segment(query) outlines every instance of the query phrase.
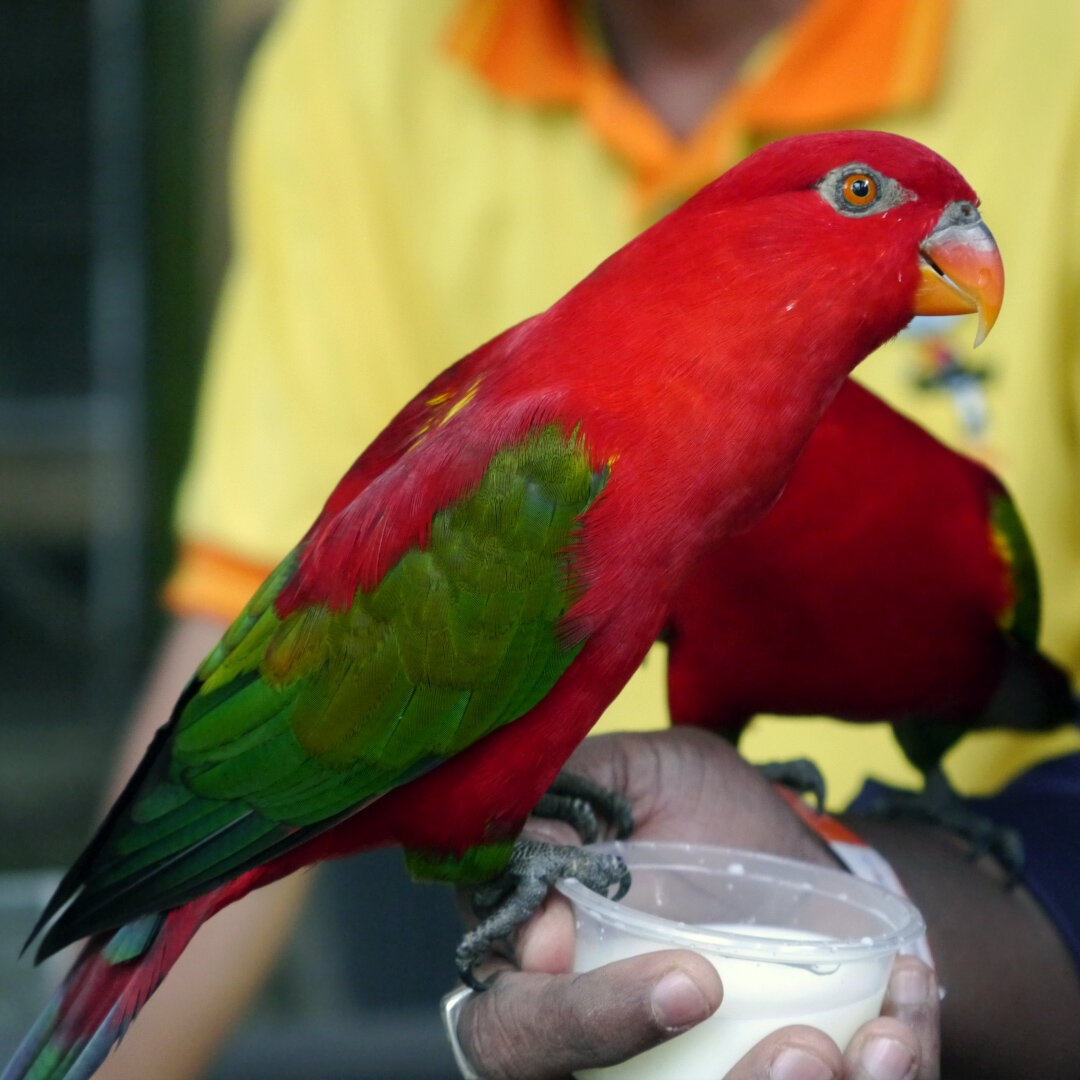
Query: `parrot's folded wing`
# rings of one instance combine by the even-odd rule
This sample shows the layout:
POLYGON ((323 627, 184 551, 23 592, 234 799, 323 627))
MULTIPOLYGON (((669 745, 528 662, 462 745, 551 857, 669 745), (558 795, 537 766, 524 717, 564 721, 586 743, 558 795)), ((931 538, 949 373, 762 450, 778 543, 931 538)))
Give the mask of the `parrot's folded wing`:
POLYGON ((584 643, 566 641, 559 624, 584 585, 574 569, 574 551, 581 518, 604 485, 609 470, 594 470, 581 443, 550 424, 522 442, 495 452, 474 489, 432 514, 428 543, 408 549, 369 591, 358 590, 346 610, 310 603, 281 616, 275 601, 303 570, 300 548, 290 554, 264 584, 201 667, 142 765, 87 851, 66 876, 42 918, 41 927, 74 897, 41 942, 43 956, 78 938, 182 903, 306 841, 383 794, 444 761, 499 726, 522 716, 548 693, 584 643))

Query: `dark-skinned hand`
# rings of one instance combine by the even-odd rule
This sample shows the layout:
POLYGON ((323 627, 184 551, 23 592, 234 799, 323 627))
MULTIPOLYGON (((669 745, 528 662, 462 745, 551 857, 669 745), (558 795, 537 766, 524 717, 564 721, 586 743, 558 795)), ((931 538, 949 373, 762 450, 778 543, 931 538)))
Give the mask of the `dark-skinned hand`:
MULTIPOLYGON (((578 1070, 614 1064, 673 1037, 703 1021, 718 1008, 724 995, 720 977, 710 962, 686 950, 656 952, 614 963, 585 974, 572 975, 573 918, 567 901, 552 893, 541 910, 520 930, 509 958, 494 959, 482 973, 493 978, 490 991, 470 997, 460 1013, 458 1030, 460 1045, 478 1073, 489 1080, 560 1080, 578 1070)), ((835 867, 836 861, 765 780, 724 741, 700 730, 679 729, 643 735, 609 735, 586 740, 567 765, 626 796, 634 807, 635 838, 731 845, 835 867)), ((939 1080, 939 998, 934 974, 915 958, 903 957, 894 966, 882 1015, 860 1028, 845 1052, 819 1030, 804 1026, 787 1027, 761 1040, 726 1076, 734 1080, 939 1080)), ((572 832, 556 823, 531 821, 529 836, 574 843, 572 832)))

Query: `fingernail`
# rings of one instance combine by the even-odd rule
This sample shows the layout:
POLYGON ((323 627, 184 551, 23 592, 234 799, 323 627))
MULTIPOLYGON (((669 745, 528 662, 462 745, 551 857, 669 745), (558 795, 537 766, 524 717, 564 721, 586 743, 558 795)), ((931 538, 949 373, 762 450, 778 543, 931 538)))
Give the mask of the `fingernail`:
POLYGON ((888 996, 894 1004, 901 1006, 922 1006, 929 1000, 930 988, 928 973, 924 967, 913 965, 906 965, 894 971, 890 984, 888 996))
POLYGON ((819 1057, 801 1048, 789 1047, 782 1050, 772 1062, 769 1072, 769 1080, 833 1080, 834 1074, 832 1068, 819 1057))
POLYGON ((910 1050, 906 1045, 892 1038, 876 1038, 869 1043, 862 1055, 862 1064, 867 1076, 872 1080, 906 1080, 914 1067, 914 1058, 910 1050))
POLYGON ((668 972, 654 987, 651 996, 651 1004, 654 1015, 659 1025, 673 1033, 681 1031, 702 1021, 710 1014, 709 1004, 701 989, 688 975, 681 971, 668 972))

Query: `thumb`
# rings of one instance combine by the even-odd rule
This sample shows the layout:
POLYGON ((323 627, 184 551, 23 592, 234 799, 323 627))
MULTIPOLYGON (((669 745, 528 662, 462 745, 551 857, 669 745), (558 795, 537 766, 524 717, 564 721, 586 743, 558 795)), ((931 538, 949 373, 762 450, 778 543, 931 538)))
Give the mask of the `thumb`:
POLYGON ((472 996, 459 1015, 458 1036, 463 1052, 484 1080, 554 1080, 576 1071, 615 1064, 679 1034, 710 1016, 719 1005, 723 994, 719 978, 711 963, 689 952, 663 951, 623 960, 581 975, 555 975, 506 971, 495 977, 491 990, 472 996))

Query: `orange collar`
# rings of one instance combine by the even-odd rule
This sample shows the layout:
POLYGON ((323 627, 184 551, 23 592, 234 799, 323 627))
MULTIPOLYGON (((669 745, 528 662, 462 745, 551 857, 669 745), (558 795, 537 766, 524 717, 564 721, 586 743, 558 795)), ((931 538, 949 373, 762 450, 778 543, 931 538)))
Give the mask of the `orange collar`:
POLYGON ((754 138, 790 131, 856 126, 861 119, 925 104, 933 95, 941 62, 950 4, 942 0, 811 0, 771 44, 765 63, 757 57, 687 142, 677 140, 616 72, 610 61, 588 43, 566 0, 464 0, 447 36, 447 48, 503 96, 534 105, 578 108, 600 142, 621 156, 635 172, 637 198, 642 207, 681 198, 733 163, 754 138))

